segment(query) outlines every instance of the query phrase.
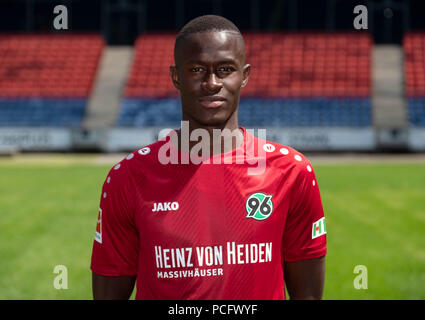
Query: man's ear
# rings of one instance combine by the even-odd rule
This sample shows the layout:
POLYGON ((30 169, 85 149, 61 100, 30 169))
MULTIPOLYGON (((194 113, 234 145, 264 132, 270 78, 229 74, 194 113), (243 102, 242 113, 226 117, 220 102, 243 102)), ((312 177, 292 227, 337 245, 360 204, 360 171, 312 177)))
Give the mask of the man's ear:
POLYGON ((170 76, 173 83, 173 84, 177 90, 180 90, 180 83, 179 81, 177 67, 175 66, 170 66, 170 76))
POLYGON ((248 82, 249 77, 250 73, 250 66, 251 68, 250 64, 246 64, 243 68, 243 79, 241 87, 245 87, 248 82))

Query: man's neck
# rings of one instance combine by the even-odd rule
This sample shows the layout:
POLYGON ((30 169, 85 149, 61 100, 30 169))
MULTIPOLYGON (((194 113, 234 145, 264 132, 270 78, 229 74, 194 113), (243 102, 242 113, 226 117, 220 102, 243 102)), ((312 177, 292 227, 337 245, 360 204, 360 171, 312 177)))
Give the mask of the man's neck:
POLYGON ((203 157, 229 152, 241 146, 244 138, 243 131, 238 126, 237 122, 232 121, 222 125, 212 126, 204 126, 195 122, 183 120, 181 129, 177 132, 179 144, 179 149, 184 152, 197 154, 198 156, 203 157))

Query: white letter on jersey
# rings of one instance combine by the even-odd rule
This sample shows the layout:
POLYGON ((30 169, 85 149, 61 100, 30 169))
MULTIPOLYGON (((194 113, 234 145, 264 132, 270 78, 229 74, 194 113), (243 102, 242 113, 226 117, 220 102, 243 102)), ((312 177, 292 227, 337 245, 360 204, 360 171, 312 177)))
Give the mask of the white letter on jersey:
POLYGON ((63 265, 56 265, 53 272, 56 274, 60 273, 59 274, 59 275, 55 277, 53 284, 54 288, 59 290, 62 289, 68 289, 68 273, 67 268, 63 265))
POLYGON ((190 137, 190 141, 199 141, 199 142, 195 144, 192 148, 190 152, 190 159, 192 164, 199 164, 202 162, 207 164, 211 164, 209 159, 210 155, 210 138, 209 133, 206 129, 198 128, 191 132, 190 137), (199 151, 201 151, 201 156, 199 156, 199 151), (207 160, 201 160, 205 158, 207 160), (199 140, 200 137, 200 141, 199 140))
POLYGON ((178 154, 178 149, 172 145, 177 146, 178 146, 178 139, 177 134, 174 130, 172 133, 168 132, 172 129, 163 129, 159 134, 161 142, 162 141, 166 141, 166 137, 162 137, 165 135, 165 132, 170 133, 169 137, 170 137, 168 142, 167 142, 161 146, 158 152, 158 159, 161 164, 165 165, 170 163, 173 164, 177 164, 179 163, 178 154))
MULTIPOLYGON (((266 166, 266 151, 258 144, 257 146, 258 150, 253 150, 254 146, 252 144, 251 148, 247 148, 247 163, 251 165, 257 164, 257 167, 248 167, 247 172, 248 175, 260 175, 264 173, 266 166), (257 156, 255 156, 255 151, 257 151, 257 156)), ((266 140, 267 136, 266 133, 266 129, 258 129, 258 138, 266 140)), ((254 134, 249 131, 251 129, 246 130, 252 134, 254 134)))

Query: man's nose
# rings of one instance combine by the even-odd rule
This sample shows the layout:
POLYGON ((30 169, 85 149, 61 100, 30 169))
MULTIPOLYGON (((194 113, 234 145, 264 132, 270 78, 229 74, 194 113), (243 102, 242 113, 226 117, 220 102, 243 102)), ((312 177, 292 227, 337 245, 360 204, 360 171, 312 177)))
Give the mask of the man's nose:
POLYGON ((206 75, 206 77, 202 83, 202 86, 205 91, 214 93, 219 91, 223 86, 223 84, 220 78, 215 75, 215 73, 211 72, 206 75))

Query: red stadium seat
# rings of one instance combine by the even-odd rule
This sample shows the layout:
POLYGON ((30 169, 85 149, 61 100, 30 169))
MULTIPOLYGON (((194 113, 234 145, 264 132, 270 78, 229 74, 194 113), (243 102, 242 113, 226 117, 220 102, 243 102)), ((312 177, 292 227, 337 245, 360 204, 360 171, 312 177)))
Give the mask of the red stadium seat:
POLYGON ((0 85, 0 96, 15 97, 51 97, 87 97, 90 92, 101 53, 104 46, 104 41, 100 35, 80 35, 76 34, 68 35, 19 35, 9 34, 0 36, 0 83, 13 83, 13 86, 0 85))
POLYGON ((405 65, 406 93, 408 97, 425 97, 425 32, 418 33, 412 32, 406 34, 403 40, 403 45, 405 56, 405 65))

